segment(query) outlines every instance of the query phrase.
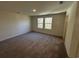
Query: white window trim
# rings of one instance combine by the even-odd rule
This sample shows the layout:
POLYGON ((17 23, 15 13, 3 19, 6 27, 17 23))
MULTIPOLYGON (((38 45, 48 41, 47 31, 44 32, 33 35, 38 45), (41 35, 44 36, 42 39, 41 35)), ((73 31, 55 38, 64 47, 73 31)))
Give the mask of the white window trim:
MULTIPOLYGON (((53 17, 51 17, 52 18, 51 29, 45 29, 45 18, 49 18, 49 17, 38 17, 37 20, 37 28, 39 29, 48 30, 52 30, 53 21, 53 17), (38 28, 38 18, 43 18, 43 28, 38 28)), ((50 23, 49 22, 49 24, 50 24, 50 23)))

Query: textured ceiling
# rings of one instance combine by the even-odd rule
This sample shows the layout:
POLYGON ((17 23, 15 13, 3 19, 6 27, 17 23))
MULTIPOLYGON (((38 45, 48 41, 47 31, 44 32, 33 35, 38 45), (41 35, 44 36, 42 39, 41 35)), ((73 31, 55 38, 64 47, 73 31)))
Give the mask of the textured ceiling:
POLYGON ((12 12, 16 12, 25 14, 30 15, 42 15, 47 14, 58 13, 66 11, 69 6, 73 3, 72 1, 68 2, 70 1, 64 1, 63 4, 59 4, 59 1, 6 1, 2 2, 4 1, 0 1, 0 10, 4 10, 12 12), (36 9, 37 11, 36 12, 32 12, 32 9, 36 9))

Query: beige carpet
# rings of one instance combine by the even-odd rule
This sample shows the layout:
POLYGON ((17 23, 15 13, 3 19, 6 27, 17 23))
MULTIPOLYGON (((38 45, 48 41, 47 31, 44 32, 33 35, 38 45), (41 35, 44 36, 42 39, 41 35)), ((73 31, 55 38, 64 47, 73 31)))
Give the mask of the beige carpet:
POLYGON ((0 42, 0 57, 5 57, 3 58, 7 57, 5 58, 9 57, 14 58, 24 58, 22 57, 35 58, 33 57, 38 58, 46 58, 49 57, 49 58, 53 57, 51 58, 56 57, 54 58, 59 57, 67 57, 66 51, 64 45, 64 41, 62 39, 52 36, 39 33, 35 32, 30 32, 30 33, 18 36, 14 38, 8 39, 4 41, 0 42))

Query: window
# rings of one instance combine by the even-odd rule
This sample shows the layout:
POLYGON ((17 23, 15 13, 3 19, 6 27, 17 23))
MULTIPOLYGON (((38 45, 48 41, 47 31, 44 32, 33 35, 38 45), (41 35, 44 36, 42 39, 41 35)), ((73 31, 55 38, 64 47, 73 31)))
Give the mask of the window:
POLYGON ((38 18, 37 20, 37 24, 38 28, 41 28, 42 30, 43 26, 43 18, 38 18))
POLYGON ((37 21, 37 27, 41 29, 52 29, 52 17, 46 17, 44 18, 38 18, 37 21))
POLYGON ((46 17, 45 20, 45 29, 52 29, 52 17, 46 17))

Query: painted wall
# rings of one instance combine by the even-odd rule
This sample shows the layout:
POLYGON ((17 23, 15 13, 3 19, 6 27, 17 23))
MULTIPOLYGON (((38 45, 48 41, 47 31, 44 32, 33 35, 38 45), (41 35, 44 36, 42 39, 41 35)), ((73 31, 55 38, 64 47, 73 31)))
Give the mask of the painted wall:
POLYGON ((27 16, 22 14, 12 13, 13 12, 0 11, 0 41, 4 40, 8 38, 9 38, 22 34, 26 33, 30 31, 30 18, 27 16))
POLYGON ((77 7, 77 3, 75 2, 71 5, 73 6, 69 6, 71 7, 67 10, 67 14, 66 14, 68 18, 68 22, 67 20, 68 24, 67 22, 67 27, 65 39, 65 44, 68 56, 71 57, 75 57, 75 53, 76 49, 75 51, 76 47, 75 48, 76 45, 73 41, 73 39, 74 39, 75 42, 77 40, 73 38, 73 37, 74 37, 74 30, 76 17, 77 7), (73 44, 73 45, 72 46, 72 44, 73 44))
POLYGON ((34 31, 45 33, 54 35, 59 36, 63 36, 64 25, 65 17, 65 13, 61 13, 57 14, 50 15, 38 16, 32 16, 31 19, 31 24, 32 22, 31 26, 32 25, 31 29, 34 31), (39 29, 37 27, 37 18, 40 17, 48 17, 49 16, 53 17, 53 21, 52 28, 51 30, 39 29))
POLYGON ((76 58, 77 57, 79 57, 79 2, 77 2, 77 13, 75 23, 73 34, 73 37, 71 46, 71 50, 70 53, 71 51, 71 56, 73 56, 74 58, 74 54, 76 58))

